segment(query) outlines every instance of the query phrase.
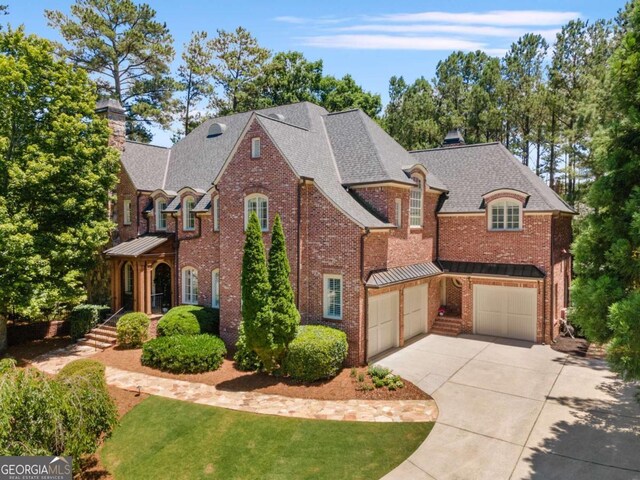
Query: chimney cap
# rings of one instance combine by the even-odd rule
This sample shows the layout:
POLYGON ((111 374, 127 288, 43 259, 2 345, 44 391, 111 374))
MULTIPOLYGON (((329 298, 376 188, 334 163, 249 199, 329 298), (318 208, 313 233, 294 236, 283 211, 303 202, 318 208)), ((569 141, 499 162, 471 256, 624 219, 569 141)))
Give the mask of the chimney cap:
POLYGON ((464 139, 461 132, 459 128, 456 128, 449 131, 445 137, 443 145, 450 145, 465 144, 464 139))
POLYGON ((103 112, 109 112, 121 114, 125 114, 125 110, 117 99, 109 98, 101 98, 97 102, 95 111, 98 113, 103 112))

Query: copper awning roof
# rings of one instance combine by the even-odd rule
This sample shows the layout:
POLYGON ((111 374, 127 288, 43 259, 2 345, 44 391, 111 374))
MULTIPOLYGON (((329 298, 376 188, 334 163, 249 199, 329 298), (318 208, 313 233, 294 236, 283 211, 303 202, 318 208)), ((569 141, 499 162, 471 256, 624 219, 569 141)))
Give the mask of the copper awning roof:
POLYGON ((132 257, 136 257, 149 252, 159 246, 169 241, 169 236, 165 235, 145 235, 119 244, 104 251, 107 256, 132 257))
POLYGON ((430 262, 397 267, 371 273, 366 283, 366 287, 379 288, 399 283, 402 283, 441 274, 443 272, 436 263, 430 262))

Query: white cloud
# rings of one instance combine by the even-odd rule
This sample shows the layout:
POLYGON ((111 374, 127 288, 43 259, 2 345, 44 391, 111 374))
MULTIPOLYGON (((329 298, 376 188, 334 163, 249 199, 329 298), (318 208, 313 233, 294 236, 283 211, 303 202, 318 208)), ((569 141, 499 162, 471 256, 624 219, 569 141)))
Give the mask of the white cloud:
POLYGON ((580 16, 580 12, 564 11, 520 10, 498 10, 486 12, 463 12, 459 13, 438 11, 432 11, 413 13, 390 14, 370 18, 373 20, 396 22, 424 22, 465 24, 507 26, 553 26, 563 24, 580 16))
POLYGON ((303 24, 307 23, 311 20, 306 18, 301 17, 289 16, 279 16, 274 18, 275 21, 284 23, 297 24, 303 24))
POLYGON ((304 37, 300 40, 307 46, 330 48, 355 49, 407 50, 459 50, 470 51, 484 48, 485 44, 474 41, 444 37, 402 36, 380 35, 336 35, 332 36, 314 36, 304 37))
MULTIPOLYGON (((461 35, 466 35, 496 37, 509 37, 516 38, 528 33, 529 29, 487 26, 457 25, 450 24, 446 25, 435 24, 418 24, 400 25, 396 24, 392 25, 384 24, 363 24, 335 28, 336 31, 361 32, 413 33, 451 33, 461 35)), ((538 33, 549 32, 555 36, 557 29, 536 32, 538 33)))

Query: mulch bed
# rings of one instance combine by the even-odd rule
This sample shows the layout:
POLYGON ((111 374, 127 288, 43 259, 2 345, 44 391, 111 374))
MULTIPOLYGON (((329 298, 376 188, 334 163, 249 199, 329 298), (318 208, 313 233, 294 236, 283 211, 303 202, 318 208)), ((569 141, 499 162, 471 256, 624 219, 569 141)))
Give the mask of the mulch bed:
POLYGON ((260 393, 281 395, 290 397, 329 400, 367 399, 376 400, 424 400, 432 398, 411 383, 403 379, 405 387, 391 392, 385 387, 365 391, 358 388, 357 375, 362 372, 366 374, 366 368, 356 368, 356 378, 352 377, 351 369, 343 369, 335 378, 325 381, 303 384, 287 378, 271 376, 263 373, 249 372, 243 372, 235 368, 234 363, 231 359, 225 359, 222 366, 216 371, 199 374, 173 374, 142 366, 140 361, 142 349, 124 350, 116 347, 99 352, 91 357, 115 368, 160 377, 214 385, 220 390, 235 391, 255 391, 260 393))
POLYGON ((15 358, 18 362, 18 366, 23 367, 25 366, 36 357, 42 354, 65 347, 71 344, 73 340, 68 336, 63 337, 56 337, 40 340, 34 340, 17 345, 9 346, 5 354, 6 356, 15 358))
POLYGON ((559 336, 555 343, 551 343, 551 347, 552 349, 560 352, 569 354, 580 357, 586 357, 589 346, 589 342, 585 339, 576 337, 574 340, 570 337, 559 336))

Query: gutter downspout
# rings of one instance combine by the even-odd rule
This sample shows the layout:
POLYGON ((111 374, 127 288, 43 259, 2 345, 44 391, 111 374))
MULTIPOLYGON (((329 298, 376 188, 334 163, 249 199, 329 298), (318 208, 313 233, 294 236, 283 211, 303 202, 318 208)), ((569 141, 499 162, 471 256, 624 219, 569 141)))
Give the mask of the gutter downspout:
MULTIPOLYGON (((554 218, 552 214, 551 218, 550 231, 551 244, 550 255, 550 277, 551 279, 549 287, 550 287, 550 318, 549 324, 550 330, 549 334, 550 344, 554 342, 553 335, 554 313, 554 296, 554 242, 554 218)), ((544 299, 545 307, 546 309, 546 287, 545 289, 545 294, 544 299)), ((544 323, 544 328, 546 331, 546 320, 544 323)), ((546 339, 543 339, 543 343, 544 343, 546 339)))
MULTIPOLYGON (((136 237, 140 237, 140 220, 141 214, 139 202, 140 202, 141 192, 137 190, 136 199, 136 237)), ((148 227, 147 225, 147 229, 148 231, 148 227)))
POLYGON ((364 258, 365 242, 366 238, 370 233, 369 227, 365 227, 364 231, 361 236, 360 243, 360 274, 361 280, 364 290, 364 310, 363 314, 364 320, 364 334, 365 356, 365 364, 368 359, 367 358, 368 332, 368 291, 366 285, 366 280, 364 276, 365 263, 364 258))

